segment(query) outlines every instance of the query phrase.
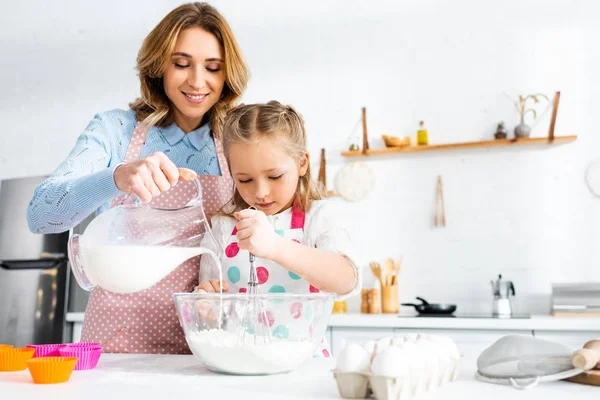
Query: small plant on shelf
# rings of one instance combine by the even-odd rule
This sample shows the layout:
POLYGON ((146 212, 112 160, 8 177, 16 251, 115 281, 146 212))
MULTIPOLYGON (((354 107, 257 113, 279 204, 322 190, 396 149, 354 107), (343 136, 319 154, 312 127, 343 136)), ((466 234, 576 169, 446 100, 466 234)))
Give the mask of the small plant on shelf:
POLYGON ((515 137, 520 138, 529 137, 531 132, 531 127, 524 122, 525 115, 530 112, 533 114, 533 119, 537 118, 537 111, 533 108, 528 108, 528 102, 533 101, 534 104, 539 104, 542 98, 549 102, 549 98, 545 95, 541 93, 536 94, 531 94, 524 96, 519 94, 518 101, 515 101, 515 106, 520 117, 520 123, 514 128, 515 137))

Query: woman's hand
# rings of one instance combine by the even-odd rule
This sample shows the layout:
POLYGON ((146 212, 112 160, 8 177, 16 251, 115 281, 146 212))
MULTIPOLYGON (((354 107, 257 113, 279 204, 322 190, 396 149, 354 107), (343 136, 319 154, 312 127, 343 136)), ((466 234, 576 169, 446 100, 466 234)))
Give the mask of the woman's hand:
POLYGON ((172 161, 162 152, 158 152, 130 163, 126 163, 116 168, 114 172, 114 180, 118 189, 126 193, 134 193, 138 195, 143 203, 149 203, 152 199, 161 193, 167 191, 178 182, 179 179, 190 180, 196 176, 195 172, 188 169, 178 169, 172 161))
POLYGON ((211 280, 209 281, 204 281, 199 284, 194 291, 194 293, 213 293, 220 292, 221 284, 224 292, 228 292, 228 285, 226 281, 222 281, 216 280, 211 280))
POLYGON ((258 257, 269 259, 275 257, 277 250, 277 243, 280 237, 274 230, 267 218, 265 214, 261 211, 251 209, 247 209, 234 213, 234 216, 238 221, 236 225, 237 232, 236 236, 239 242, 238 244, 241 249, 247 250, 258 257))

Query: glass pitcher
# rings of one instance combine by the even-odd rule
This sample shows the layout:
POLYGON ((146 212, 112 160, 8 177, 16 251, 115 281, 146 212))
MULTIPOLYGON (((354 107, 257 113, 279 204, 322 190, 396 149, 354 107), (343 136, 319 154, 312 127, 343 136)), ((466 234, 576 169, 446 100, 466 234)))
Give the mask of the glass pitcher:
POLYGON ((191 199, 184 207, 174 208, 159 208, 153 203, 144 205, 136 194, 129 195, 119 204, 95 218, 87 227, 82 235, 73 235, 68 242, 68 255, 75 278, 83 289, 90 291, 96 286, 115 293, 132 293, 150 288, 161 280, 186 260, 201 254, 208 254, 218 264, 217 256, 221 251, 210 229, 202 204, 202 189, 197 177, 184 183, 193 187, 186 193, 194 193, 191 199))

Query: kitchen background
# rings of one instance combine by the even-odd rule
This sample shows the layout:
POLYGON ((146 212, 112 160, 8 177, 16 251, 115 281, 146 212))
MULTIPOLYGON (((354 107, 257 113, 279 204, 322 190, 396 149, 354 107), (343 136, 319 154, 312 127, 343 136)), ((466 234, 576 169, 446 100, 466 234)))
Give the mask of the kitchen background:
MULTIPOLYGON (((360 135, 360 108, 366 105, 371 147, 383 147, 380 134, 415 136, 419 120, 426 121, 430 144, 492 139, 498 121, 505 121, 511 133, 519 118, 506 95, 562 91, 556 135, 578 134, 578 140, 566 145, 443 151, 362 159, 375 171, 375 189, 368 199, 357 204, 334 198, 352 233, 363 269, 366 287, 374 284, 368 261, 403 256, 399 298, 405 302, 419 295, 431 301, 457 303, 459 312, 490 311, 492 295, 489 282, 500 273, 515 284, 517 295, 513 305, 516 312, 547 313, 552 282, 600 282, 600 201, 587 189, 583 175, 588 164, 600 155, 598 127, 600 53, 597 49, 600 33, 595 15, 599 15, 600 5, 593 1, 423 1, 298 1, 211 1, 230 22, 253 74, 244 101, 259 102, 275 99, 294 105, 306 118, 315 173, 321 148, 327 148, 329 188, 333 188, 336 170, 352 160, 340 156, 352 135, 360 135), (443 176, 447 227, 433 228, 436 175, 443 176)), ((0 88, 0 117, 4 131, 0 136, 0 179, 49 174, 69 152, 79 134, 96 112, 123 107, 139 93, 134 67, 141 40, 166 13, 181 2, 164 0, 83 2, 34 0, 6 3, 0 16, 0 88)), ((549 111, 534 126, 532 136, 547 135, 549 111)), ((359 311, 359 297, 349 301, 349 311, 359 311)))

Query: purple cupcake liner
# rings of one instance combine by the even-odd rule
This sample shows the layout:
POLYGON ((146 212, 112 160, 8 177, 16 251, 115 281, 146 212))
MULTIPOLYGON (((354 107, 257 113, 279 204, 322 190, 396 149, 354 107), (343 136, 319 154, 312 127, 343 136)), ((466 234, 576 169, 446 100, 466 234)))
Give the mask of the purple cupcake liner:
POLYGON ((45 357, 60 356, 59 350, 67 345, 63 344, 54 344, 32 345, 27 344, 25 348, 34 348, 35 352, 33 358, 45 357))
POLYGON ((93 369, 96 367, 100 357, 102 353, 101 347, 83 346, 66 346, 59 350, 61 356, 66 357, 74 357, 79 358, 77 362, 74 369, 77 370, 86 370, 93 369))

